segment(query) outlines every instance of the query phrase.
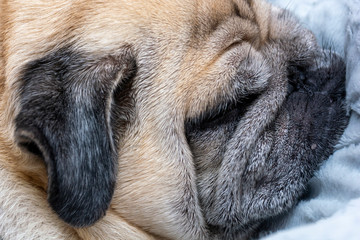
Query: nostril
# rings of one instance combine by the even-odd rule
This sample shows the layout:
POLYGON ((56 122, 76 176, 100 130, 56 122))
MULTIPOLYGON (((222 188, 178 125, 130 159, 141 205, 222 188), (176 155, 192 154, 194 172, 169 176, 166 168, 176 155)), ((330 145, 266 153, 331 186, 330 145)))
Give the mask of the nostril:
POLYGON ((322 79, 318 72, 311 69, 311 67, 307 68, 301 65, 299 66, 292 65, 288 67, 288 92, 289 94, 296 91, 302 92, 311 95, 318 91, 318 85, 322 85, 322 79))
POLYGON ((288 94, 290 94, 296 90, 296 87, 290 82, 288 82, 287 91, 288 94))
POLYGON ((306 85, 307 79, 307 70, 306 68, 302 66, 298 66, 294 65, 290 64, 292 65, 289 65, 287 70, 288 72, 287 76, 288 78, 288 93, 294 92, 294 91, 302 89, 306 85))

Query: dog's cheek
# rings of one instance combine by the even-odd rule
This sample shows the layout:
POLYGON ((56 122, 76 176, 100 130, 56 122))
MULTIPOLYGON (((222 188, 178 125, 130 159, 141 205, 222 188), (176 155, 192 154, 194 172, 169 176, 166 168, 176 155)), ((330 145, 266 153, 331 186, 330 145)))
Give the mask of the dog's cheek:
POLYGON ((214 192, 212 191, 213 185, 220 167, 222 158, 225 151, 227 141, 230 139, 231 135, 234 130, 235 124, 220 125, 202 129, 196 128, 190 124, 188 124, 186 132, 188 142, 193 155, 195 165, 197 174, 197 181, 199 192, 200 201, 204 212, 209 211, 209 205, 211 204, 214 192))
POLYGON ((77 227, 87 226, 92 224, 104 215, 110 203, 114 191, 117 168, 117 155, 111 123, 111 110, 113 91, 120 91, 117 87, 130 77, 135 67, 134 59, 127 48, 120 51, 116 54, 97 58, 75 52, 68 48, 64 48, 31 63, 26 68, 22 77, 21 100, 21 109, 16 119, 16 135, 19 146, 42 157, 47 165, 48 173, 48 201, 56 213, 66 222, 77 227))

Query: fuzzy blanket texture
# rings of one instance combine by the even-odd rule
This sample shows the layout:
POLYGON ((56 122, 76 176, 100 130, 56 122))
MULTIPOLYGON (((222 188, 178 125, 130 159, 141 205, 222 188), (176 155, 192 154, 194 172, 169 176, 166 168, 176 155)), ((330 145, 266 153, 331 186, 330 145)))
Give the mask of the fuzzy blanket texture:
POLYGON ((309 190, 309 196, 303 200, 283 218, 278 229, 263 239, 270 240, 295 240, 299 239, 314 240, 336 240, 340 239, 355 240, 360 240, 360 0, 269 0, 274 4, 290 10, 295 13, 305 26, 313 31, 324 48, 331 48, 344 57, 347 67, 346 85, 348 110, 351 115, 350 122, 341 139, 334 154, 323 164, 310 183, 309 190))

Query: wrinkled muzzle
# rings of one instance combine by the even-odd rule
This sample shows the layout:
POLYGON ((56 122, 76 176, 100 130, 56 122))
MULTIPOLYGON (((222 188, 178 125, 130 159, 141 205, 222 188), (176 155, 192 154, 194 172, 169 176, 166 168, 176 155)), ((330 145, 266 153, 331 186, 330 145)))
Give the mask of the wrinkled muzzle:
POLYGON ((207 221, 214 233, 230 239, 240 233, 246 233, 251 229, 255 229, 263 220, 281 213, 293 206, 304 191, 307 182, 322 161, 328 158, 346 125, 347 119, 344 103, 345 95, 345 65, 342 59, 335 54, 328 51, 323 51, 316 57, 311 66, 305 66, 294 62, 289 64, 285 73, 286 87, 277 85, 276 79, 282 77, 277 74, 271 77, 276 80, 274 84, 269 83, 269 88, 258 94, 240 100, 235 106, 221 114, 215 119, 211 118, 197 124, 187 123, 187 130, 188 140, 196 161, 198 174, 198 185, 202 204, 207 221))

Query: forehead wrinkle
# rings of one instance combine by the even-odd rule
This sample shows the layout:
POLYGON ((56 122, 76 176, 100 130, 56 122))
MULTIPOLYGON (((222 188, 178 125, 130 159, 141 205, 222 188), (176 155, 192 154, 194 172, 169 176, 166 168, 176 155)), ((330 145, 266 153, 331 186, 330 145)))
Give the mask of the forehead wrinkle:
POLYGON ((189 42, 195 48, 199 47, 203 42, 208 40, 213 33, 217 31, 229 21, 235 17, 240 19, 245 22, 255 22, 257 24, 253 10, 248 3, 242 0, 232 1, 214 1, 195 1, 194 6, 194 13, 193 17, 189 20, 191 28, 189 42))

